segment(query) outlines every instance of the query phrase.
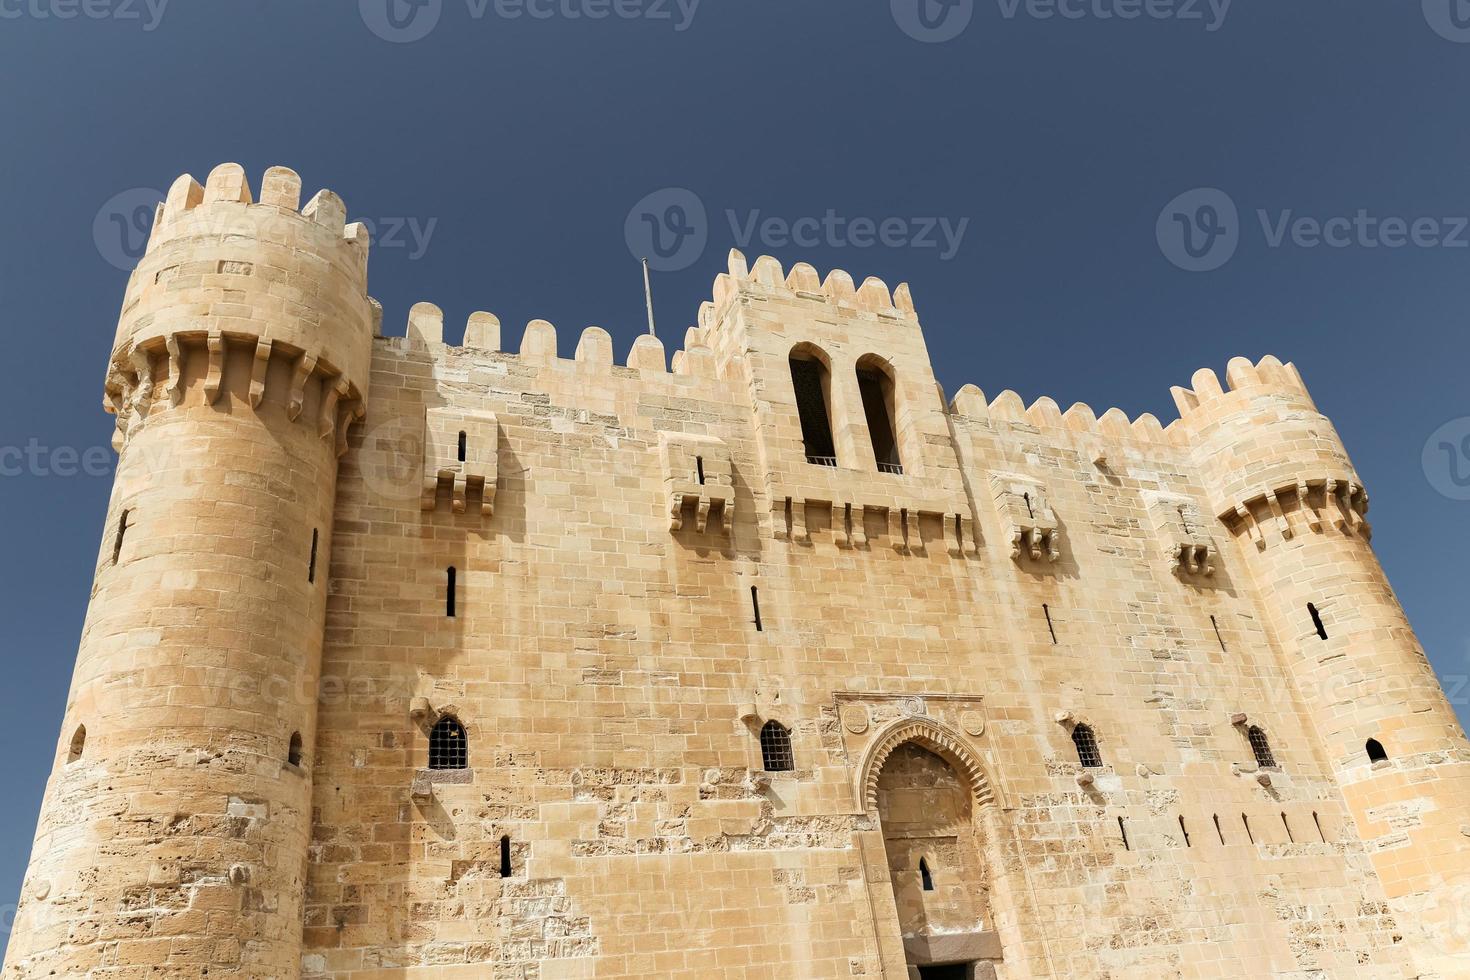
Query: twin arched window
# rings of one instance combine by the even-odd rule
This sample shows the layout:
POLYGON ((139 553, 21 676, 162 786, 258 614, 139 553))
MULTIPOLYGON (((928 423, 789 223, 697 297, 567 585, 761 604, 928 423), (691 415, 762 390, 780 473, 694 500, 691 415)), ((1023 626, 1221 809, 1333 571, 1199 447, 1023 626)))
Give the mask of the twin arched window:
MULTIPOLYGON (((809 344, 801 344, 792 350, 788 359, 807 462, 817 465, 837 467, 837 456, 831 418, 831 379, 829 361, 821 351, 809 344)), ((902 474, 903 468, 899 452, 896 425, 896 386, 892 371, 882 359, 874 355, 866 355, 857 362, 856 376, 877 467, 880 472, 902 474)))
POLYGON ((429 769, 434 770, 462 770, 468 768, 468 749, 466 732, 463 725, 453 716, 447 715, 440 718, 431 731, 429 749, 429 769))
POLYGON ((765 723, 760 732, 760 740, 764 770, 770 772, 782 772, 794 770, 794 754, 789 730, 778 721, 770 720, 765 723))

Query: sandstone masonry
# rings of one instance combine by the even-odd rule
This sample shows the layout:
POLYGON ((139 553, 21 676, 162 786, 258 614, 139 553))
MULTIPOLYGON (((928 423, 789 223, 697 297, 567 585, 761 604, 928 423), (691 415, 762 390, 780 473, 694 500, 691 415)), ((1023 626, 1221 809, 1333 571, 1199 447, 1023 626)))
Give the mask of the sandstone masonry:
POLYGON ((908 288, 734 254, 669 365, 659 340, 641 336, 619 366, 606 331, 588 327, 565 360, 550 323, 531 322, 516 353, 501 352, 498 319, 475 313, 461 347, 445 346, 439 309, 416 305, 405 338, 385 338, 367 287, 367 236, 327 190, 300 207, 301 180, 283 167, 265 173, 258 201, 239 166, 175 182, 128 288, 104 386, 120 459, 77 665, 2 978, 303 978, 307 980, 645 978, 1457 977, 1470 975, 1470 747, 1371 550, 1367 495, 1333 427, 1315 407, 1295 367, 1271 357, 1196 374, 1172 424, 962 388, 948 404, 939 390, 908 288))

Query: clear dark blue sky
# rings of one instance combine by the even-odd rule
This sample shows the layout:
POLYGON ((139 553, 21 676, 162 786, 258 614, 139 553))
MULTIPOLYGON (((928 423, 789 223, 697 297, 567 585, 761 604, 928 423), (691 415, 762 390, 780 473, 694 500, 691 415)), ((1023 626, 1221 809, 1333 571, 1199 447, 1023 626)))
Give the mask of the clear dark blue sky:
MULTIPOLYGON (((643 322, 641 277, 625 233, 634 206, 665 188, 687 188, 707 215, 703 255, 676 254, 656 280, 660 320, 672 349, 724 264, 724 254, 751 219, 898 218, 885 244, 821 230, 811 245, 753 241, 746 250, 911 284, 941 380, 950 394, 967 381, 999 391, 1175 417, 1168 387, 1238 354, 1294 359, 1346 440, 1374 500, 1375 545, 1433 661, 1464 707, 1470 618, 1461 571, 1469 548, 1470 432, 1465 321, 1470 302, 1470 136, 1461 107, 1470 72, 1470 3, 1450 0, 1237 0, 1223 16, 1205 0, 1070 0, 1080 18, 1038 16, 1057 5, 967 0, 918 15, 917 0, 703 0, 572 0, 432 0, 388 18, 383 1, 174 3, 89 0, 93 18, 70 0, 0 0, 0 197, 0 302, 7 331, 0 450, 36 446, 40 463, 3 455, 5 682, 0 691, 10 750, 0 756, 0 905, 16 896, 58 728, 97 553, 111 474, 67 475, 69 454, 108 445, 112 420, 100 410, 104 368, 126 278, 127 230, 143 192, 226 160, 244 163, 255 185, 266 166, 284 164, 345 197, 352 215, 407 229, 374 249, 371 280, 391 333, 401 333, 409 305, 425 298, 445 307, 454 341, 472 309, 497 312, 510 350, 530 317, 557 323, 564 357, 589 323, 611 330, 621 359, 643 322), (1310 225, 1270 242, 1286 211, 1292 219, 1373 218, 1332 228, 1340 247, 1314 246, 1310 225), (969 221, 956 249, 923 246, 927 218, 969 221), (1203 250, 1212 214, 1228 231, 1201 260, 1188 258, 1173 211, 1191 220, 1192 246, 1203 250), (1187 198, 1158 224, 1166 203, 1198 187, 1225 193, 1187 198), (1413 236, 1377 221, 1427 219, 1413 236), (1177 15, 1101 18, 1132 9, 1177 15)), ((667 192, 654 198, 656 215, 674 221, 667 192)))

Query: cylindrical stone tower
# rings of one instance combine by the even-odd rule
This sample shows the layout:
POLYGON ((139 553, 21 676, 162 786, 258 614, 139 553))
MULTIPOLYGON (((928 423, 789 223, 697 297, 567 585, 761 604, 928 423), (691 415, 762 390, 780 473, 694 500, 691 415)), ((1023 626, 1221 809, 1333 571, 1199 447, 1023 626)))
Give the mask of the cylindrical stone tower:
POLYGON ((367 235, 361 226, 345 226, 342 200, 325 190, 299 211, 300 178, 281 167, 267 172, 256 204, 240 166, 223 165, 201 187, 188 175, 176 181, 158 215, 149 245, 129 283, 106 384, 107 407, 118 415, 119 464, 62 731, 3 973, 4 978, 107 976, 288 978, 299 976, 304 871, 311 828, 311 775, 337 465, 349 424, 362 415, 375 321, 366 291, 367 235))
POLYGON ((1470 746, 1370 546, 1366 493, 1333 426, 1316 408, 1295 368, 1269 356, 1256 365, 1240 357, 1229 364, 1227 392, 1208 369, 1193 376, 1193 390, 1174 389, 1183 431, 1218 517, 1232 533, 1242 568, 1236 574, 1252 583, 1268 625, 1287 658, 1298 695, 1309 712, 1351 812, 1412 949, 1434 975, 1464 975, 1470 963, 1470 746))

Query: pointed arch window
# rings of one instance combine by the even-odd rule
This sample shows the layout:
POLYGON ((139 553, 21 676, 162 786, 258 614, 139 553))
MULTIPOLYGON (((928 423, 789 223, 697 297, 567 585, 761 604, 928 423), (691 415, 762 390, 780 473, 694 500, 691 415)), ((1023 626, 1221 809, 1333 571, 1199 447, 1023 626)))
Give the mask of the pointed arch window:
POLYGON ((1278 767, 1266 733, 1259 726, 1251 725, 1247 731, 1248 738, 1257 766, 1263 769, 1274 769, 1278 767))
POLYGON ((880 472, 902 474, 903 468, 899 451, 896 423, 896 385, 891 371, 881 359, 873 355, 866 355, 858 361, 856 370, 858 385, 875 459, 880 472))
POLYGON ((85 726, 80 724, 74 734, 70 743, 68 753, 68 764, 77 762, 83 757, 87 734, 85 726))
POLYGON ((1365 750, 1371 763, 1375 763, 1388 760, 1388 755, 1383 745, 1377 739, 1371 738, 1366 741, 1365 750))
POLYGON ((1099 768, 1103 765, 1098 745, 1094 731, 1088 724, 1078 724, 1073 728, 1071 736, 1077 751, 1080 763, 1085 768, 1099 768))
POLYGON ((794 755, 790 731, 778 721, 770 720, 765 723, 760 732, 760 740, 764 770, 770 772, 779 772, 792 771, 794 767, 794 755))
POLYGON ((819 465, 835 467, 837 463, 830 410, 831 379, 827 360, 817 349, 808 345, 800 345, 789 354, 789 365, 807 462, 819 465))
POLYGON ((921 881, 922 891, 935 891, 932 874, 925 858, 921 857, 918 865, 921 881))
POLYGON ((303 739, 300 732, 294 732, 291 737, 288 750, 288 763, 293 766, 301 766, 304 753, 303 739))
POLYGON ((429 769, 434 770, 462 770, 468 768, 468 751, 466 731, 458 719, 452 716, 443 716, 435 725, 431 732, 429 751, 429 769))

